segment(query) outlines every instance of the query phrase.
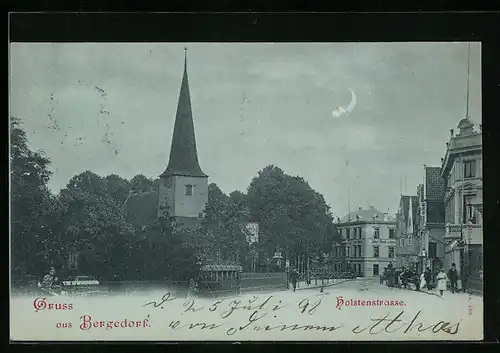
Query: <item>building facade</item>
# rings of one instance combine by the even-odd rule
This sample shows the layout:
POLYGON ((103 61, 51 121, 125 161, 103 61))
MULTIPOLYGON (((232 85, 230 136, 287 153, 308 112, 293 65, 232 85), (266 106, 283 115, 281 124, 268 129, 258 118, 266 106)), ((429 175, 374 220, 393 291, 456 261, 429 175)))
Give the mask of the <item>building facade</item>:
POLYGON ((419 260, 420 244, 418 234, 419 215, 418 198, 417 196, 408 196, 402 195, 396 216, 396 266, 399 267, 413 268, 419 271, 419 260))
POLYGON ((482 280, 483 262, 483 228, 482 205, 482 133, 474 130, 474 124, 468 119, 462 119, 458 125, 459 133, 455 135, 452 129, 445 156, 442 160, 441 176, 445 182, 445 240, 446 244, 445 257, 445 266, 448 267, 455 263, 458 271, 467 271, 464 277, 470 276, 472 281, 482 280))
POLYGON ((424 166, 424 177, 423 183, 418 187, 419 213, 420 217, 419 222, 418 233, 420 248, 419 254, 421 258, 419 270, 429 268, 434 271, 438 270, 444 265, 445 253, 445 243, 444 239, 445 231, 445 211, 444 202, 445 182, 441 175, 441 167, 434 167, 424 166))
POLYGON ((396 226, 396 222, 394 218, 389 217, 387 213, 383 213, 370 206, 369 209, 358 208, 358 210, 347 215, 337 224, 337 227, 342 239, 341 243, 334 245, 332 257, 334 270, 339 271, 349 269, 355 272, 360 277, 371 277, 381 275, 388 264, 395 262, 396 241, 395 236, 396 226))

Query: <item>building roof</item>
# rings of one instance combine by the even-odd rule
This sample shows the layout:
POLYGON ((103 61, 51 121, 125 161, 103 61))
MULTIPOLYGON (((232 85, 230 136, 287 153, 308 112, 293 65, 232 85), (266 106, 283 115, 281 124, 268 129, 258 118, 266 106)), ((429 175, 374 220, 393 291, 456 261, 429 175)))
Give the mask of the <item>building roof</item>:
POLYGON ((411 196, 412 214, 412 219, 415 220, 417 219, 419 203, 418 196, 411 196))
MULTIPOLYGON (((123 208, 130 223, 138 229, 152 225, 156 220, 158 216, 158 192, 147 192, 145 193, 130 194, 124 203, 123 208)), ((176 223, 179 228, 197 228, 201 223, 201 218, 191 217, 176 217, 176 223)))
POLYGON ((384 221, 387 215, 377 210, 372 205, 369 209, 364 209, 358 208, 358 210, 351 212, 346 215, 341 219, 341 223, 351 221, 368 221, 366 222, 374 221, 375 216, 379 217, 375 220, 379 222, 384 221))
POLYGON ((401 210, 402 212, 401 217, 402 215, 404 219, 408 219, 409 204, 410 196, 401 195, 400 204, 400 205, 402 208, 401 210))
POLYGON ((234 265, 230 265, 219 264, 215 265, 202 265, 200 269, 202 271, 210 272, 221 271, 242 271, 242 266, 234 265))
POLYGON ((441 177, 441 167, 425 167, 425 200, 430 201, 444 201, 445 193, 445 179, 441 177))
POLYGON ((149 192, 133 194, 130 194, 124 202, 123 209, 132 225, 138 228, 151 225, 157 219, 158 213, 158 193, 153 191, 154 192, 149 192))
POLYGON ((407 220, 409 215, 410 203, 411 201, 412 215, 412 219, 415 219, 418 213, 418 204, 419 204, 417 196, 413 196, 401 195, 400 203, 402 214, 400 215, 404 218, 403 219, 407 220))
POLYGON ((171 146, 170 156, 168 165, 166 169, 159 177, 165 177, 175 175, 198 177, 208 177, 200 168, 198 160, 192 113, 189 87, 187 71, 187 60, 185 55, 184 71, 180 91, 176 116, 171 146))

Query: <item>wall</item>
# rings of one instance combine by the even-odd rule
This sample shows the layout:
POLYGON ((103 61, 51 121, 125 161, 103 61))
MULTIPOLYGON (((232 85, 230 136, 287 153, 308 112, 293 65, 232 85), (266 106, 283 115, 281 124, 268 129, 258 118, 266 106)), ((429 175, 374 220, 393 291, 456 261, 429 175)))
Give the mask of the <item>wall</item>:
MULTIPOLYGON (((166 178, 162 178, 160 179, 158 192, 159 192, 159 198, 158 198, 160 206, 167 206, 170 208, 174 207, 172 203, 174 199, 174 177, 170 177, 166 178)), ((173 212, 173 209, 169 210, 173 212)))
POLYGON ((175 176, 174 179, 174 215, 177 217, 199 217, 199 214, 204 212, 205 206, 208 200, 208 179, 205 177, 195 177, 175 176), (185 185, 189 185, 188 184, 196 186, 193 189, 193 195, 189 196, 185 195, 185 185))

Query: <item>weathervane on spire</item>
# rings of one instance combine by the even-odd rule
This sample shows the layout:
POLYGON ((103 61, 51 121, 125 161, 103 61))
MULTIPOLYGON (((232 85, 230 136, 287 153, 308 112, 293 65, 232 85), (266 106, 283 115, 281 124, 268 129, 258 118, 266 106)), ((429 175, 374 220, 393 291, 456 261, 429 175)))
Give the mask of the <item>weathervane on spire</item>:
POLYGON ((187 68, 187 47, 185 44, 184 48, 185 54, 185 71, 187 68))

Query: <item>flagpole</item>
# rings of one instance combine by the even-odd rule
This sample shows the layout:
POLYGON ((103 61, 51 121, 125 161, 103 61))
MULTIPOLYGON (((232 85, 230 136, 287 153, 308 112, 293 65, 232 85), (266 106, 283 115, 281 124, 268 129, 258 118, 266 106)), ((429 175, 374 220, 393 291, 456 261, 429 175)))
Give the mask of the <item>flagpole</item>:
POLYGON ((467 80, 466 99, 466 117, 468 120, 469 116, 469 95, 470 77, 470 42, 469 44, 468 49, 468 53, 467 72, 467 80))

